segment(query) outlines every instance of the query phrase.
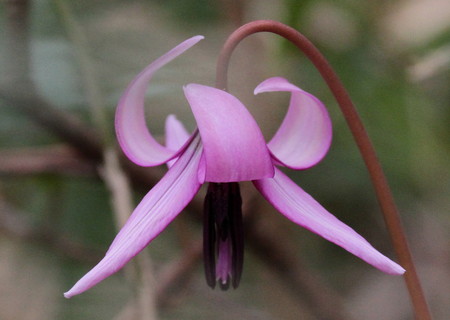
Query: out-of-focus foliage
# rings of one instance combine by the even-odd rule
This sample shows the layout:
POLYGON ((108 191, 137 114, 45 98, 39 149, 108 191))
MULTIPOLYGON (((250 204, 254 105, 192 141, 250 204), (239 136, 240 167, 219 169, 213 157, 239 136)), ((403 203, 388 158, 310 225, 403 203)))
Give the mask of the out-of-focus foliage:
MULTIPOLYGON (((192 131, 195 124, 180 87, 191 82, 213 85, 216 59, 222 44, 240 16, 245 22, 257 19, 275 19, 295 27, 311 39, 331 62, 350 93, 372 138, 397 200, 432 310, 438 320, 448 315, 450 248, 449 244, 450 144, 450 5, 446 0, 386 1, 252 1, 124 0, 70 1, 58 0, 67 3, 71 15, 87 38, 87 51, 94 64, 100 90, 106 104, 104 112, 112 133, 115 104, 127 84, 144 66, 179 42, 195 34, 207 36, 199 45, 160 71, 148 91, 148 119, 152 132, 162 135, 165 116, 174 112, 192 131)), ((94 265, 98 254, 106 250, 116 232, 109 190, 92 169, 25 170, 20 158, 12 165, 4 160, 14 150, 31 151, 66 143, 0 96, 0 319, 126 319, 126 307, 134 294, 123 272, 111 277, 81 296, 66 301, 61 294, 94 265), (44 231, 40 238, 21 237, 24 227, 44 231), (67 243, 80 244, 81 252, 67 252, 67 243), (96 252, 93 260, 83 250, 96 252)), ((314 169, 290 175, 338 217, 353 227, 384 253, 394 256, 366 171, 349 132, 332 96, 311 64, 288 43, 272 35, 251 36, 234 54, 230 71, 230 90, 247 104, 268 137, 277 128, 286 111, 287 95, 281 94, 253 97, 252 92, 256 84, 270 76, 284 76, 321 99, 329 108, 334 123, 334 143, 326 159, 314 169)), ((299 249, 295 254, 341 298, 349 313, 356 319, 406 319, 412 316, 401 279, 384 275, 354 258, 342 250, 293 225, 267 208, 259 215, 288 237, 287 247, 299 249)), ((292 295, 264 261, 247 250, 242 286, 234 292, 211 291, 204 282, 200 263, 187 285, 174 294, 170 305, 159 311, 160 319, 315 319, 306 302, 292 295)), ((55 1, 33 0, 29 9, 30 76, 42 98, 92 127, 96 124, 86 98, 85 84, 68 25, 55 1)), ((185 212, 148 247, 158 279, 168 264, 183 253, 186 243, 201 238, 201 228, 185 212)), ((8 1, 0 2, 0 85, 9 81, 1 74, 9 62, 5 60, 5 38, 8 22, 8 1)), ((136 190, 136 203, 142 196, 142 190, 136 190)))

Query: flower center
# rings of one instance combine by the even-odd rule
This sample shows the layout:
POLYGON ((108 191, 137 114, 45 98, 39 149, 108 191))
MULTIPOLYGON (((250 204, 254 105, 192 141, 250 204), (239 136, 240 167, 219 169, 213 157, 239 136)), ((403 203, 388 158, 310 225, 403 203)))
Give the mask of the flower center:
POLYGON ((229 183, 209 183, 204 205, 204 214, 203 247, 205 272, 207 284, 213 289, 218 281, 221 290, 227 290, 231 284, 234 288, 238 288, 243 266, 243 231, 242 212, 241 208, 242 202, 240 192, 239 184, 235 182, 229 183))

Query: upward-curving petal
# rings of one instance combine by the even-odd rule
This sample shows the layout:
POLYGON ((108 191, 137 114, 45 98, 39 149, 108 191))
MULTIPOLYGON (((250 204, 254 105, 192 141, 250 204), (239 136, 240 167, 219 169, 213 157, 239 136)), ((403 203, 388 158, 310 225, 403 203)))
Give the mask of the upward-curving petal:
POLYGON ((374 248, 361 236, 348 226, 332 215, 308 194, 282 173, 279 169, 275 169, 275 175, 273 179, 265 179, 254 181, 256 187, 275 208, 293 222, 309 230, 334 243, 379 269, 389 274, 402 274, 406 271, 399 265, 383 255, 374 248))
POLYGON ((144 110, 144 101, 145 95, 149 82, 157 70, 174 59, 194 45, 204 37, 201 36, 195 36, 183 42, 153 62, 148 66, 134 79, 120 99, 116 113, 116 132, 119 143, 127 157, 136 164, 143 166, 153 166, 162 164, 176 156, 176 152, 165 147, 158 143, 149 132, 146 125, 144 110))
POLYGON ((97 265, 75 284, 73 288, 64 294, 66 298, 82 293, 119 270, 131 259, 136 255, 170 223, 192 199, 200 187, 197 175, 198 166, 202 151, 202 147, 198 133, 178 160, 154 188, 148 193, 137 207, 123 228, 119 232, 105 256, 97 265))
POLYGON ((166 120, 165 127, 165 143, 167 148, 174 151, 178 151, 188 140, 191 135, 188 132, 182 123, 173 115, 169 115, 166 120))
POLYGON ((279 77, 272 77, 259 84, 255 90, 255 94, 274 91, 286 91, 291 92, 291 97, 288 111, 280 127, 274 136, 268 144, 269 149, 277 160, 282 164, 293 169, 306 169, 318 163, 325 155, 330 147, 332 136, 332 125, 327 111, 324 105, 315 97, 290 83, 286 79, 279 77))
POLYGON ((273 176, 273 164, 262 134, 256 122, 242 103, 236 98, 225 91, 210 87, 196 84, 189 84, 184 88, 185 94, 189 102, 198 126, 204 147, 203 164, 200 169, 199 179, 211 182, 230 182, 254 180, 273 176))

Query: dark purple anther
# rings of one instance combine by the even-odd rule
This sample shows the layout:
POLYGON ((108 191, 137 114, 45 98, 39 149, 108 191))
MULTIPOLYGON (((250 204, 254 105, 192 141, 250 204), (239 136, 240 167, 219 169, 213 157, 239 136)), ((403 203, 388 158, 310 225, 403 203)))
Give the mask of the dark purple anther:
POLYGON ((227 290, 231 284, 234 288, 238 288, 243 266, 243 230, 240 189, 238 183, 234 182, 230 183, 209 183, 204 205, 204 260, 206 280, 209 286, 215 288, 217 281, 221 289, 227 290))

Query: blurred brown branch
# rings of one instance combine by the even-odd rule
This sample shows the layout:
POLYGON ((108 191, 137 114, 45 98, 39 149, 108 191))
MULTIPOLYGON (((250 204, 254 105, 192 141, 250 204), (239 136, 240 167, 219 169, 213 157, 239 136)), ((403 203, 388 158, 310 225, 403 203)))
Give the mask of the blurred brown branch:
MULTIPOLYGON (((155 274, 152 261, 148 252, 144 251, 129 263, 125 266, 124 270, 134 290, 134 298, 132 302, 135 308, 131 308, 131 315, 124 319, 154 320, 158 319, 156 306, 155 281, 155 274)), ((104 156, 104 161, 101 171, 101 176, 106 186, 108 187, 112 204, 112 208, 116 222, 116 229, 120 230, 125 224, 133 208, 132 192, 128 178, 123 171, 119 163, 116 151, 112 148, 105 147, 104 156)), ((128 308, 126 308, 126 314, 128 314, 128 308)), ((122 314, 119 318, 121 320, 122 314)))
POLYGON ((156 293, 158 297, 158 304, 160 308, 167 308, 175 304, 179 300, 181 296, 186 294, 186 288, 193 274, 195 268, 198 264, 202 257, 202 241, 201 239, 186 247, 181 256, 174 259, 162 268, 162 270, 158 276, 158 280, 156 293))
POLYGON ((76 149, 63 145, 50 145, 52 146, 35 147, 31 147, 16 149, 4 149, 0 150, 0 175, 25 175, 45 173, 80 175, 92 175, 96 172, 93 163, 88 161, 80 156, 76 149))

